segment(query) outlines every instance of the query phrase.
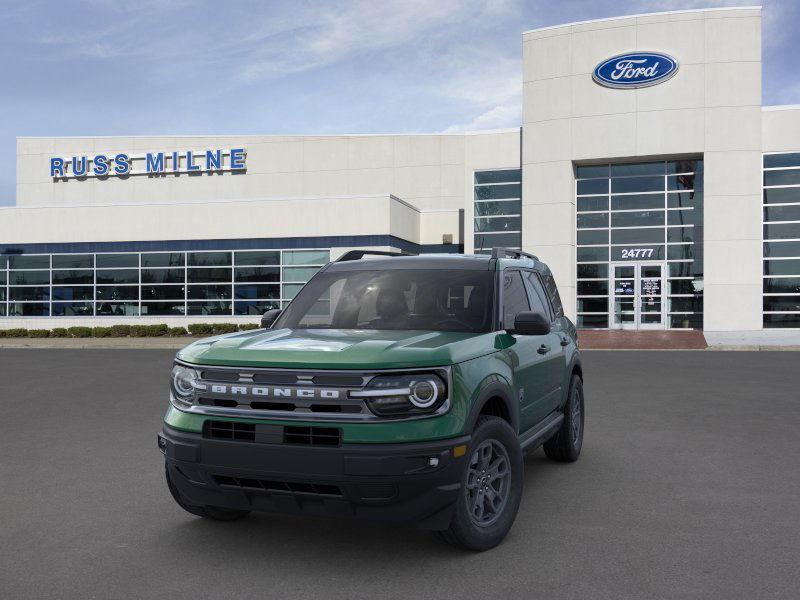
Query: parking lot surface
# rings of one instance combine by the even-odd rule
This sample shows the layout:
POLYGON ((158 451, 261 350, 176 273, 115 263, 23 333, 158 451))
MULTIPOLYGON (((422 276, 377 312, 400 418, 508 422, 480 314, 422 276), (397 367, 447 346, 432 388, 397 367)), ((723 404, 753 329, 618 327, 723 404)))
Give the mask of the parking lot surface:
POLYGON ((547 462, 540 449, 526 458, 525 493, 517 520, 506 542, 485 554, 468 554, 441 544, 428 533, 409 528, 356 522, 256 514, 235 523, 210 522, 188 515, 175 505, 166 488, 155 435, 166 406, 166 391, 173 350, 22 350, 0 349, 0 449, 0 598, 38 598, 291 598, 573 598, 577 599, 666 598, 797 598, 800 594, 800 396, 797 380, 800 354, 791 352, 588 352, 584 355, 587 419, 583 455, 574 465, 547 462))

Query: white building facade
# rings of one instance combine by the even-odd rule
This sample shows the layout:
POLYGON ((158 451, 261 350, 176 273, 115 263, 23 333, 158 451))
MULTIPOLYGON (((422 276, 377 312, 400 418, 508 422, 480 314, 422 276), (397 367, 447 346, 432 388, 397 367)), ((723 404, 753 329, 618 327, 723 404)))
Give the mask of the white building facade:
POLYGON ((519 129, 461 134, 402 135, 19 138, 17 148, 17 205, 0 210, 0 327, 47 327, 137 322, 255 321, 266 309, 285 305, 321 265, 356 247, 417 252, 480 252, 498 246, 524 249, 546 261, 555 273, 567 314, 583 328, 696 329, 721 332, 800 328, 800 107, 761 106, 761 9, 743 8, 659 13, 550 27, 523 33, 523 122, 519 129))

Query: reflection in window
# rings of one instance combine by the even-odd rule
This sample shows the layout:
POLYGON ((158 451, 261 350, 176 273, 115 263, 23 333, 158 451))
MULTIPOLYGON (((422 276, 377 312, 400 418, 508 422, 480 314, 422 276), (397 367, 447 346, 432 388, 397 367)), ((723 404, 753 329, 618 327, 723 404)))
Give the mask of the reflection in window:
POLYGON ((763 327, 768 328, 800 328, 800 152, 767 154, 763 158, 763 240, 763 327))
POLYGON ((285 304, 330 259, 329 250, 248 250, 232 252, 225 251, 74 254, 0 256, 0 316, 104 316, 113 317, 206 315, 254 315, 285 304))
POLYGON ((474 218, 473 222, 474 238, 473 238, 475 253, 488 252, 495 247, 521 248, 521 170, 517 169, 490 171, 476 171, 474 175, 474 218))
POLYGON ((585 328, 605 328, 609 326, 609 301, 608 292, 609 262, 667 261, 667 304, 674 314, 668 313, 668 326, 677 328, 702 327, 702 286, 703 161, 699 159, 595 165, 580 165, 576 167, 577 290, 578 326, 585 328), (678 308, 687 310, 678 316, 678 308))

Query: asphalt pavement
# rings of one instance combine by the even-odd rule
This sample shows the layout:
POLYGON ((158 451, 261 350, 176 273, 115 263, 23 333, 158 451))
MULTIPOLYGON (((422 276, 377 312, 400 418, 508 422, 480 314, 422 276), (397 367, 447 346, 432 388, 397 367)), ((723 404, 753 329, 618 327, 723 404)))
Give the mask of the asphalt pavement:
POLYGON ((526 458, 525 491, 517 521, 504 544, 489 552, 474 555, 445 546, 428 533, 410 528, 348 521, 255 514, 235 523, 209 522, 184 513, 168 495, 155 436, 165 409, 172 350, 47 350, 2 348, 0 358, 0 598, 117 599, 162 598, 181 599, 306 598, 343 599, 426 598, 723 599, 800 598, 800 354, 793 352, 589 352, 585 353, 586 435, 581 459, 573 465, 553 464, 538 451, 526 458))

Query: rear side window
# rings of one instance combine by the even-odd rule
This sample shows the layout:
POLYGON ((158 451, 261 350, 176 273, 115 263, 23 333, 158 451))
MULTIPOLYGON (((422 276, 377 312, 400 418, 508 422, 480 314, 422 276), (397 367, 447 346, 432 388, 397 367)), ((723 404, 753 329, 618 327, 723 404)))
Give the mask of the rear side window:
POLYGON ((550 310, 546 294, 536 273, 525 271, 524 276, 528 289, 532 311, 539 312, 547 318, 552 320, 553 316, 550 310))
POLYGON ((543 275, 543 281, 553 309, 556 318, 563 317, 564 313, 559 293, 554 279, 552 274, 543 275))
POLYGON ((514 327, 515 318, 518 313, 530 310, 529 300, 519 271, 506 271, 503 275, 503 326, 507 329, 514 327))

